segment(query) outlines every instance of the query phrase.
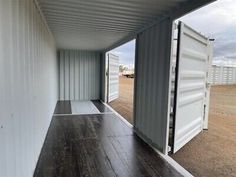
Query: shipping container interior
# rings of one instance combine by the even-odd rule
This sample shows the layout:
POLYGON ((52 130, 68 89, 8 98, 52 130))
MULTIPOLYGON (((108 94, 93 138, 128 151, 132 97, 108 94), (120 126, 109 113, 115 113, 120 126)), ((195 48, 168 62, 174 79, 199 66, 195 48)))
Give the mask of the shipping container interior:
POLYGON ((54 169, 45 167, 44 171, 37 172, 38 176, 57 176, 70 174, 70 176, 81 176, 85 175, 92 176, 96 170, 107 177, 113 173, 123 174, 123 170, 116 164, 116 160, 110 161, 106 159, 110 151, 101 151, 100 155, 89 148, 87 153, 94 152, 94 156, 84 157, 82 153, 78 153, 78 159, 68 153, 61 159, 61 154, 79 150, 73 141, 77 141, 76 133, 71 131, 79 131, 80 135, 79 142, 82 148, 104 145, 110 137, 119 138, 119 135, 131 138, 130 142, 124 144, 134 152, 128 156, 128 163, 132 163, 134 157, 138 162, 130 165, 134 172, 128 176, 134 176, 144 171, 149 175, 153 173, 160 176, 179 175, 184 172, 166 160, 165 156, 168 152, 171 81, 171 60, 173 24, 173 20, 189 12, 212 2, 212 0, 151 1, 147 3, 141 0, 120 2, 107 0, 98 1, 66 0, 55 1, 51 0, 0 0, 0 109, 0 177, 33 177, 38 160, 44 158, 43 153, 46 147, 51 148, 59 142, 68 147, 62 147, 47 161, 59 166, 54 169), (104 113, 100 110, 108 110, 95 101, 101 100, 105 101, 106 64, 105 53, 136 37, 134 96, 134 125, 133 130, 136 135, 126 136, 127 131, 119 131, 124 129, 118 120, 110 115, 109 111, 104 113), (92 170, 93 166, 78 166, 77 160, 91 162, 90 158, 103 159, 100 165, 105 165, 100 172, 98 166, 92 170), (136 157, 138 153, 143 153, 148 157, 142 161, 136 157), (154 152, 149 146, 155 149, 162 154, 150 157, 150 152, 154 152), (75 166, 67 166, 70 170, 66 172, 64 166, 68 165, 67 161, 73 161, 75 166), (153 163, 158 166, 157 171, 149 170, 153 163), (84 115, 83 120, 73 119, 73 116, 84 115), (115 126, 117 122, 117 127, 113 129, 106 129, 108 124, 115 126), (152 163, 144 166, 139 164, 150 160, 152 163), (64 133, 57 139, 57 133, 60 129, 64 133), (95 136, 89 130, 98 132, 99 136, 95 136), (109 136, 117 130, 119 129, 118 135, 109 136), (88 143, 95 139, 98 144, 88 143), (45 141, 46 137, 53 141, 45 141), (117 167, 114 173, 113 165, 117 167), (166 161, 159 163, 159 159, 166 161), (102 137, 99 142, 96 138, 102 137), (60 165, 59 161, 65 163, 60 165), (86 135, 88 139, 83 139, 86 135))

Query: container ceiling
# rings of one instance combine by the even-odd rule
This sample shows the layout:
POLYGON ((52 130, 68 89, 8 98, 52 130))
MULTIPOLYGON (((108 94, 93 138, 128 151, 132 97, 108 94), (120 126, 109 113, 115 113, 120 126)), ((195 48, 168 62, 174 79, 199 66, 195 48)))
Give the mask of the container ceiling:
POLYGON ((113 46, 118 42, 123 40, 133 35, 142 29, 158 20, 158 19, 162 18, 171 11, 181 6, 181 4, 192 0, 55 0, 39 0, 39 5, 56 40, 57 48, 70 49, 97 50, 104 50, 113 46))

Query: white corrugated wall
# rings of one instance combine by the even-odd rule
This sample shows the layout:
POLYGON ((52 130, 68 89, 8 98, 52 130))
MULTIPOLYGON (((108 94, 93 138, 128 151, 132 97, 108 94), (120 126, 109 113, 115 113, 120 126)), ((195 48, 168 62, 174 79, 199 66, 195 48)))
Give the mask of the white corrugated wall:
POLYGON ((136 41, 137 47, 136 45, 135 84, 134 117, 134 125, 137 132, 147 141, 155 147, 164 153, 167 153, 168 125, 168 120, 170 109, 170 102, 169 102, 171 79, 171 57, 172 25, 173 27, 172 20, 168 18, 166 18, 156 25, 149 29, 139 34, 136 41))
POLYGON ((0 0, 0 177, 32 177, 38 158, 42 146, 46 135, 58 96, 57 69, 56 51, 53 37, 52 37, 40 15, 33 0, 0 0))
POLYGON ((60 62, 59 70, 60 74, 60 100, 91 100, 100 99, 100 79, 101 75, 100 71, 101 65, 100 53, 98 52, 87 51, 71 50, 60 50, 58 55, 60 62))
POLYGON ((216 85, 229 85, 236 84, 236 67, 224 66, 220 66, 212 65, 210 72, 210 80, 211 84, 216 85))

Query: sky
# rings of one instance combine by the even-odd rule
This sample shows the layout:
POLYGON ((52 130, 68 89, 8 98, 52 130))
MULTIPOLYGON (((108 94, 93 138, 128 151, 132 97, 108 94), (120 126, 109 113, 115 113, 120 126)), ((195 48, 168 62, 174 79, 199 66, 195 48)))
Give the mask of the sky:
POLYGON ((215 39, 214 44, 214 63, 231 64, 236 64, 236 0, 219 0, 187 15, 179 19, 199 32, 208 37, 215 39))
POLYGON ((117 48, 116 48, 113 50, 111 52, 119 56, 119 61, 120 65, 123 65, 131 69, 135 68, 134 67, 135 50, 135 40, 133 40, 129 42, 117 48))
MULTIPOLYGON (((215 39, 214 44, 214 56, 213 63, 217 64, 221 64, 236 65, 236 0, 219 0, 195 11, 186 15, 179 19, 197 31, 208 37, 215 39)), ((122 64, 129 67, 133 67, 134 63, 135 47, 135 42, 134 40, 121 46, 111 51, 120 56, 120 64, 122 64)))

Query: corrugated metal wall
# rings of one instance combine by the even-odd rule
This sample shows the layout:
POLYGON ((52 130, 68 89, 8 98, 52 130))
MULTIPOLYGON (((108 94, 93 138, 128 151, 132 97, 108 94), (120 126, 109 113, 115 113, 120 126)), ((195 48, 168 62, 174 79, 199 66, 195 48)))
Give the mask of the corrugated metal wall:
POLYGON ((210 80, 211 84, 216 85, 227 85, 236 84, 236 67, 222 66, 220 66, 212 65, 210 72, 210 80))
POLYGON ((170 54, 172 35, 172 21, 168 18, 151 28, 139 34, 137 38, 136 55, 136 62, 135 66, 136 70, 135 85, 135 92, 134 125, 136 130, 144 139, 150 143, 155 147, 161 151, 165 153, 167 152, 167 137, 168 125, 169 109, 170 105, 169 101, 171 80, 170 78, 171 68, 170 54))
POLYGON ((42 19, 37 8, 32 0, 0 0, 0 177, 32 177, 35 166, 53 113, 58 96, 57 67, 56 51, 52 35, 48 32, 47 28, 42 19))
POLYGON ((85 51, 69 50, 59 50, 60 70, 60 100, 85 100, 100 99, 100 79, 101 75, 100 70, 100 64, 101 60, 100 57, 100 53, 96 52, 85 51))

